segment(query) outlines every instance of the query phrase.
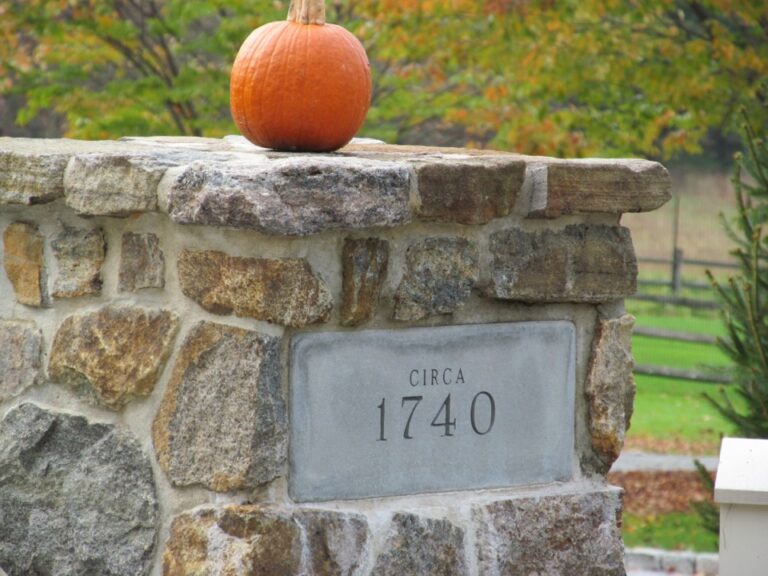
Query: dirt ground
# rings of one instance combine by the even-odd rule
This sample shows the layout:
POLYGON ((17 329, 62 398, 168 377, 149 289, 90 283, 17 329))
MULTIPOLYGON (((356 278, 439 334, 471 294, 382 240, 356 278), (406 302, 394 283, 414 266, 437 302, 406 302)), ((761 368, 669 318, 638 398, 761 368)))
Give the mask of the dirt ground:
POLYGON ((645 472, 618 472, 608 474, 609 483, 622 487, 625 491, 624 498, 625 512, 641 515, 658 514, 689 511, 691 501, 712 501, 711 495, 704 487, 696 471, 679 471, 645 472))

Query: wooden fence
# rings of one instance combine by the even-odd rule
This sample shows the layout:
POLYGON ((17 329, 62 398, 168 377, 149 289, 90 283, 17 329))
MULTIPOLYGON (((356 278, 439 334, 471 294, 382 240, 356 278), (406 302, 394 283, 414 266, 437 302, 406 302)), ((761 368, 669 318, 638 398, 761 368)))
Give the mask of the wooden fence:
MULTIPOLYGON (((671 259, 661 258, 638 258, 638 262, 666 266, 669 272, 669 279, 638 279, 639 291, 631 299, 648 301, 696 309, 717 309, 721 305, 712 298, 699 298, 690 296, 691 291, 712 291, 712 285, 707 281, 690 279, 683 276, 684 267, 695 267, 711 269, 725 269, 738 270, 738 263, 731 262, 691 259, 686 259, 682 249, 675 248, 671 259), (668 294, 649 293, 641 291, 643 287, 664 287, 668 289, 668 294)), ((637 365, 634 373, 719 384, 727 384, 732 382, 732 377, 724 372, 697 370, 687 370, 663 366, 637 365)), ((636 327, 634 331, 636 335, 673 341, 716 345, 717 339, 713 336, 645 327, 636 327)))
POLYGON ((668 279, 638 279, 638 287, 665 287, 669 289, 669 294, 653 294, 645 293, 640 290, 632 298, 636 300, 647 301, 682 306, 697 309, 716 309, 721 305, 712 298, 697 298, 683 295, 683 289, 698 291, 712 291, 712 286, 708 281, 684 279, 683 274, 684 267, 689 266, 702 267, 710 269, 727 269, 738 270, 738 263, 732 262, 692 259, 685 259, 683 249, 675 248, 671 259, 663 258, 640 257, 637 262, 668 266, 669 275, 668 279))

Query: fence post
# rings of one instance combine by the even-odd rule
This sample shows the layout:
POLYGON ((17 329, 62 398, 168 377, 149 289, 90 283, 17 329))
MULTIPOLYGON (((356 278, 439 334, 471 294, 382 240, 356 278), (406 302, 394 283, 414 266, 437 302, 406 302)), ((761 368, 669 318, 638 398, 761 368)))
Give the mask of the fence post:
POLYGON ((672 271, 672 290, 673 294, 677 294, 682 289, 682 278, 683 250, 679 248, 675 248, 673 252, 672 271))

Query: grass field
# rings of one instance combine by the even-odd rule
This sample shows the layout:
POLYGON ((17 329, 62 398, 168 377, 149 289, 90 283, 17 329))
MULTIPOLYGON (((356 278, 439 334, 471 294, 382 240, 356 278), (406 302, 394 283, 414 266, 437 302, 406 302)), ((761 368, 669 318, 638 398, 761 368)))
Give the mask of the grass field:
POLYGON ((701 552, 716 552, 718 548, 718 540, 717 536, 702 529, 698 515, 694 512, 675 512, 667 514, 651 515, 624 514, 623 537, 627 547, 655 547, 670 550, 695 550, 701 552))

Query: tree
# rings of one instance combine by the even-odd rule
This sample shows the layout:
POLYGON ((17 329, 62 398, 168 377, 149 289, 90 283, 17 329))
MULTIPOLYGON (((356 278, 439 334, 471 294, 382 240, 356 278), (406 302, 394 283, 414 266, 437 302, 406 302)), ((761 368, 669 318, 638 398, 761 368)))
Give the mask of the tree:
MULTIPOLYGON (((731 359, 735 367, 735 383, 731 392, 722 388, 719 396, 706 395, 709 402, 733 425, 739 436, 749 438, 768 438, 768 229, 768 143, 757 135, 749 122, 745 125, 746 155, 737 157, 733 183, 738 204, 738 214, 735 224, 726 226, 737 247, 732 253, 740 264, 739 274, 724 283, 719 282, 709 275, 721 302, 724 321, 727 328, 727 336, 719 341, 719 346, 731 359), (742 170, 747 172, 749 179, 742 177, 742 170)), ((761 133, 766 134, 766 125, 761 133)))
MULTIPOLYGON (((228 68, 240 43, 249 31, 264 21, 247 11, 248 2, 233 0, 224 1, 188 2, 181 0, 2 0, 2 32, 5 42, 0 51, 0 68, 5 80, 3 91, 24 93, 27 102, 18 119, 23 124, 42 110, 51 109, 66 117, 70 137, 99 138, 131 134, 220 134, 233 131, 228 116, 228 68)), ((270 19, 277 14, 273 8, 260 11, 270 19)))
MULTIPOLYGON (((734 110, 747 105, 754 119, 767 117, 763 104, 768 96, 768 10, 762 0, 327 0, 329 19, 348 27, 365 45, 373 68, 374 98, 364 133, 395 143, 417 135, 427 142, 435 132, 450 128, 456 143, 534 153, 572 156, 639 154, 665 158, 679 152, 696 152, 709 129, 734 130, 734 110)), ((69 117, 68 135, 88 137, 144 132, 218 135, 235 129, 228 117, 227 73, 236 51, 249 30, 267 21, 285 17, 287 1, 246 0, 1 0, 5 46, 0 48, 0 67, 29 101, 22 121, 51 106, 69 117)))
MULTIPOLYGON (((739 211, 734 223, 723 222, 736 246, 732 253, 740 265, 739 273, 724 283, 715 280, 711 272, 707 272, 722 305, 722 313, 728 336, 718 340, 719 347, 732 359, 735 379, 730 389, 721 388, 719 396, 705 394, 706 398, 733 427, 737 437, 768 439, 768 229, 768 143, 764 138, 768 130, 768 124, 762 124, 762 138, 758 137, 751 123, 747 121, 744 126, 746 156, 737 155, 733 183, 739 211)), ((719 533, 719 513, 712 503, 702 502, 693 505, 701 517, 703 526, 714 533, 719 533)), ((710 492, 714 492, 714 483, 705 468, 697 460, 696 465, 702 482, 710 492)))

